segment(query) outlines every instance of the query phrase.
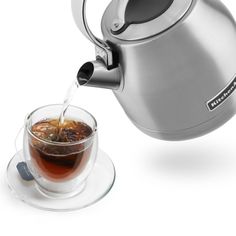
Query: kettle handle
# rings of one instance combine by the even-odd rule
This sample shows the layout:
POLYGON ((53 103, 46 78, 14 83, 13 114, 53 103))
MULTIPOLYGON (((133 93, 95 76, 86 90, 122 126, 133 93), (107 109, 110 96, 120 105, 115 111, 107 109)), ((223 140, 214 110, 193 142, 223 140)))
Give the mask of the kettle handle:
POLYGON ((86 14, 86 6, 87 0, 71 0, 72 11, 75 22, 77 26, 84 35, 95 45, 96 49, 96 53, 105 63, 108 69, 109 68, 114 67, 113 64, 113 53, 111 47, 104 41, 98 38, 93 34, 88 25, 86 14))

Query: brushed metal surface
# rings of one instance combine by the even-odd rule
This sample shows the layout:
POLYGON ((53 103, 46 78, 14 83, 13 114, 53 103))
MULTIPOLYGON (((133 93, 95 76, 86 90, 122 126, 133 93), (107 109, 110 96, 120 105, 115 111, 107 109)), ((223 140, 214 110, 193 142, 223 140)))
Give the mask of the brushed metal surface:
POLYGON ((156 138, 172 140, 181 140, 191 138, 202 135, 215 129, 224 123, 235 114, 236 102, 236 96, 235 92, 222 106, 211 112, 207 109, 206 102, 212 98, 228 84, 236 74, 236 64, 235 60, 236 50, 236 27, 235 22, 230 13, 220 1, 216 0, 194 0, 194 3, 189 11, 181 21, 173 27, 164 33, 148 39, 136 41, 129 41, 117 39, 107 30, 111 22, 107 22, 107 11, 103 18, 102 24, 102 28, 105 39, 112 42, 120 57, 120 66, 124 74, 124 88, 122 92, 114 92, 118 100, 128 116, 133 122, 138 127, 144 132, 156 138))
POLYGON ((120 80, 116 75, 120 75, 122 83, 121 89, 113 91, 115 95, 131 121, 143 132, 153 137, 166 140, 183 140, 201 136, 219 127, 229 120, 236 113, 236 92, 232 93, 220 106, 210 112, 206 104, 228 85, 236 75, 236 64, 235 60, 236 50, 236 24, 231 14, 219 0, 193 0, 191 6, 180 21, 167 30, 158 34, 158 28, 155 36, 143 39, 135 40, 120 39, 111 34, 110 25, 114 16, 111 7, 114 1, 108 7, 103 17, 102 24, 103 39, 111 46, 113 51, 119 55, 119 67, 107 74, 105 68, 95 66, 91 78, 86 84, 86 86, 102 87, 100 82, 109 86, 120 80), (104 76, 108 82, 100 79, 104 76))
POLYGON ((114 90, 118 90, 122 89, 122 75, 119 67, 115 68, 111 70, 108 70, 102 61, 96 60, 97 61, 89 62, 85 63, 80 69, 77 76, 77 79, 80 85, 86 85, 88 82, 88 86, 93 87, 97 87, 101 88, 114 90))

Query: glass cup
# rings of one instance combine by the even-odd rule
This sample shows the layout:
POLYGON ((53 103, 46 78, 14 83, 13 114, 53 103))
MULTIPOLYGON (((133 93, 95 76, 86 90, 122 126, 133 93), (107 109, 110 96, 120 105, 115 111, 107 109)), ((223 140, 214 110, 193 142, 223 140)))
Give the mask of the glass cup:
POLYGON ((23 155, 29 169, 35 180, 38 190, 46 196, 56 198, 62 198, 74 196, 80 192, 85 188, 87 179, 94 165, 97 155, 98 147, 97 124, 95 118, 88 112, 80 108, 70 105, 66 113, 66 119, 82 122, 88 125, 92 129, 92 133, 87 137, 79 141, 71 142, 59 142, 46 140, 35 135, 32 131, 32 126, 38 122, 48 119, 58 119, 62 110, 62 105, 49 105, 37 109, 27 116, 24 129, 23 151, 23 155))

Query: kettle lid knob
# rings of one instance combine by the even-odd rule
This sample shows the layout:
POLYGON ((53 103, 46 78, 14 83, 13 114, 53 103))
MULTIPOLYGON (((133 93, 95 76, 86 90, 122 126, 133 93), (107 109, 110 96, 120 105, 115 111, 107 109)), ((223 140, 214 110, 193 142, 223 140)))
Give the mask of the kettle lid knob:
POLYGON ((138 24, 147 22, 156 18, 163 14, 172 4, 174 0, 144 0, 146 1, 140 0, 122 0, 124 1, 119 1, 120 20, 115 19, 112 26, 112 30, 114 34, 118 34, 122 32, 131 24, 138 24))
POLYGON ((172 27, 174 25, 184 17, 190 8, 194 0, 126 0, 113 0, 108 9, 104 17, 105 21, 106 28, 110 28, 110 33, 115 37, 122 40, 137 40, 147 38, 161 33, 172 27))

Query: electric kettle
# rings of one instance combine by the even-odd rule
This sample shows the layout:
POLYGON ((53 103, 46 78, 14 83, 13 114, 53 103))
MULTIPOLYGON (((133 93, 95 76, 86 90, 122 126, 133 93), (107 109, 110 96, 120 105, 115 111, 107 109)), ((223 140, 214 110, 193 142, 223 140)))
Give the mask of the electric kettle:
POLYGON ((219 0, 113 0, 107 8, 103 16, 101 26, 102 26, 103 40, 96 37, 89 28, 86 18, 86 0, 72 0, 72 10, 76 24, 86 37, 95 44, 96 52, 96 60, 86 63, 80 68, 77 78, 81 85, 111 89, 131 121, 143 132, 155 138, 166 140, 183 140, 197 137, 212 131, 222 125, 232 117, 236 111, 236 24, 231 14, 219 0))

